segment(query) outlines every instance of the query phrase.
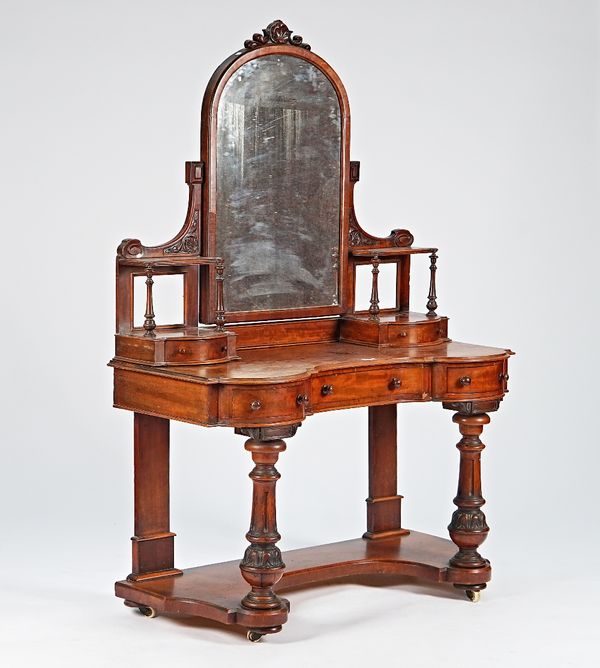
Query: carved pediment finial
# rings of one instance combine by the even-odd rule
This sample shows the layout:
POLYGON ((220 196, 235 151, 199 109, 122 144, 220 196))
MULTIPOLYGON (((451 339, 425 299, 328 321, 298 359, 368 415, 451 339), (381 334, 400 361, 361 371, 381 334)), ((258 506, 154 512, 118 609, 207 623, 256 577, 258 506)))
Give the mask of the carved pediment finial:
POLYGON ((292 35, 292 32, 282 20, 275 20, 262 30, 262 34, 256 32, 252 38, 244 42, 245 49, 253 49, 265 46, 288 44, 302 48, 307 50, 311 49, 310 45, 303 42, 303 38, 298 35, 292 35))

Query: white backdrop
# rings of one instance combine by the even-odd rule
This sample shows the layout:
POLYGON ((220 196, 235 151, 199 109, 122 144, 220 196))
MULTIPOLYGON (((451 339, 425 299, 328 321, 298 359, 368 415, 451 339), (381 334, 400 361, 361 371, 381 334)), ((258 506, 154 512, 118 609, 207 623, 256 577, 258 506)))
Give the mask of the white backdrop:
MULTIPOLYGON (((74 666, 177 665, 358 665, 377 660, 413 666, 596 665, 599 580, 598 499, 598 300, 597 291, 599 115, 599 3, 585 0, 423 0, 317 2, 83 1, 0 0, 0 87, 2 271, 2 367, 0 660, 4 666, 74 666), (439 302, 453 339, 512 348, 510 393, 484 433, 484 493, 491 534, 481 550, 495 566, 494 580, 476 607, 445 588, 409 582, 386 589, 349 584, 308 590, 292 595, 293 612, 283 632, 254 647, 238 633, 205 623, 141 619, 112 596, 112 583, 128 574, 132 528, 132 414, 111 408, 111 371, 105 366, 113 350, 114 251, 122 237, 137 237, 147 244, 163 242, 181 227, 187 201, 183 161, 199 159, 199 113, 204 87, 216 65, 274 18, 281 18, 337 70, 348 90, 352 113, 352 157, 363 165, 355 199, 360 222, 369 232, 384 235, 397 226, 411 229, 418 245, 439 246, 439 302)), ((366 486, 366 413, 365 409, 318 415, 307 420, 279 461, 278 518, 284 549, 358 536, 364 531, 366 486)), ((172 520, 179 568, 242 556, 250 506, 249 457, 232 431, 172 425, 172 520)), ((456 486, 458 430, 438 404, 400 406, 399 473, 406 526, 445 536, 456 486)), ((414 263, 413 307, 425 308, 426 261, 414 263)))

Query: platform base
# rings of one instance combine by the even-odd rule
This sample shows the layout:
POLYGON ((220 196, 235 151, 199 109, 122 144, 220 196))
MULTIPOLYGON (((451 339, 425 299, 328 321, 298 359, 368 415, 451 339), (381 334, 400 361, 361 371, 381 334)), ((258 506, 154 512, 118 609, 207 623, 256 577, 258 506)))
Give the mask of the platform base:
MULTIPOLYGON (((452 568, 447 564, 458 548, 451 541, 422 533, 412 532, 406 535, 374 540, 357 539, 286 552, 282 556, 287 568, 283 577, 275 588, 278 593, 305 585, 321 583, 348 576, 372 574, 394 574, 412 576, 435 582, 446 583, 476 589, 491 579, 491 565, 476 569, 452 568)), ((248 585, 240 575, 239 560, 183 570, 183 575, 152 580, 134 582, 127 580, 115 583, 115 594, 125 599, 128 605, 147 606, 158 612, 196 616, 227 624, 233 624, 252 629, 276 629, 287 620, 289 601, 282 599, 282 609, 261 612, 242 608, 240 602, 248 590, 248 585)))

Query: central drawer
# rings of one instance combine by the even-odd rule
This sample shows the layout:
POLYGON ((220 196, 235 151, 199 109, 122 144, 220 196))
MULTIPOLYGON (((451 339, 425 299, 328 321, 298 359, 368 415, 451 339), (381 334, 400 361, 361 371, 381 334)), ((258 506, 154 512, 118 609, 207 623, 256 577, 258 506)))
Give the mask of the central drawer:
POLYGON ((430 396, 430 369, 424 365, 396 365, 371 370, 351 369, 319 375, 312 379, 310 399, 312 410, 316 412, 332 409, 408 401, 428 400, 430 396))

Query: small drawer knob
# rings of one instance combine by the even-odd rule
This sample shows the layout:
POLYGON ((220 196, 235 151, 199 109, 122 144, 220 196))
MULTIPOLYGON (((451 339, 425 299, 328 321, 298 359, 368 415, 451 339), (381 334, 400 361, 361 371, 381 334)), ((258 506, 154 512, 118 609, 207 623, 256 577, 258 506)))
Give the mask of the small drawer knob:
POLYGON ((258 400, 254 400, 250 405, 251 410, 255 411, 260 409, 262 407, 262 403, 258 400))
POLYGON ((469 376, 461 376, 458 381, 461 386, 469 386, 471 383, 471 377, 469 376))
POLYGON ((327 384, 322 386, 321 390, 321 394, 324 396, 332 395, 334 390, 333 385, 327 384))
POLYGON ((498 374, 499 380, 500 382, 509 380, 509 374, 507 373, 500 373, 498 374))
POLYGON ((308 404, 309 400, 308 396, 305 394, 298 394, 296 398, 296 401, 297 405, 301 406, 305 406, 308 404))
POLYGON ((398 334, 398 336, 403 338, 407 336, 407 332, 405 331, 400 331, 398 334))
POLYGON ((390 381, 389 385, 390 389, 396 389, 400 388, 402 384, 402 380, 400 378, 394 377, 390 380, 390 381))

